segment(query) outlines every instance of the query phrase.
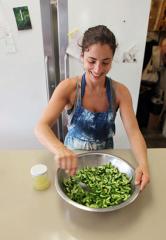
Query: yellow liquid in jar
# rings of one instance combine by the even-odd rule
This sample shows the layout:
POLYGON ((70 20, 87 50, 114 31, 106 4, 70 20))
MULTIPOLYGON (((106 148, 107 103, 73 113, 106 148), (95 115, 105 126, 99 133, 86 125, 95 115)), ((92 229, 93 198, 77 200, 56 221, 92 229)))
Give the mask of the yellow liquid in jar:
POLYGON ((46 189, 50 186, 50 182, 47 175, 40 175, 42 176, 38 176, 34 177, 34 180, 33 185, 36 190, 45 190, 46 189))

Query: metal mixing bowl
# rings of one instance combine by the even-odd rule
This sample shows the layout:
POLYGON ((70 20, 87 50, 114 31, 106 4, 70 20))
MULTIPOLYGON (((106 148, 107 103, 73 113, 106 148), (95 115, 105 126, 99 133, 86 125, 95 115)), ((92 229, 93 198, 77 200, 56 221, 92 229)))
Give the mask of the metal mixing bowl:
POLYGON ((131 186, 132 184, 132 194, 130 198, 118 205, 113 206, 105 208, 93 208, 85 206, 74 201, 69 198, 66 194, 63 185, 63 180, 69 177, 63 169, 58 169, 57 172, 55 179, 55 186, 57 191, 62 198, 68 203, 80 209, 93 212, 107 212, 116 210, 124 207, 128 205, 134 201, 137 197, 139 193, 139 186, 134 185, 135 177, 135 169, 126 161, 116 156, 115 156, 108 154, 96 152, 93 152, 89 153, 85 153, 78 155, 78 169, 80 169, 87 166, 92 167, 96 166, 100 166, 111 162, 112 165, 118 168, 120 172, 125 173, 127 174, 129 178, 132 177, 131 186))

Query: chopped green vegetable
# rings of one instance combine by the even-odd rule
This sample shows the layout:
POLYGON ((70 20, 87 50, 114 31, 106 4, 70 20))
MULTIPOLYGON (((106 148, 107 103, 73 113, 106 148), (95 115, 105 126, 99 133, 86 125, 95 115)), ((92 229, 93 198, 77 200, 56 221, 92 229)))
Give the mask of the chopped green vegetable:
POLYGON ((74 201, 83 205, 94 208, 104 208, 116 205, 121 203, 125 201, 130 197, 132 192, 131 181, 127 175, 127 174, 121 172, 115 167, 110 163, 105 165, 96 167, 86 167, 77 171, 76 175, 64 180, 63 183, 65 191, 68 197, 74 201), (90 191, 85 191, 80 187, 79 183, 80 181, 86 184, 90 189, 90 191))

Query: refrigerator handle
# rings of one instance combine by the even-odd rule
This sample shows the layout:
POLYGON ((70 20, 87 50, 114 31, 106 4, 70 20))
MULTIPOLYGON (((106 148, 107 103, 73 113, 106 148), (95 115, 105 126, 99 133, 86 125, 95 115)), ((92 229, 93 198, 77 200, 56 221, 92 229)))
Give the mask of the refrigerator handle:
MULTIPOLYGON (((45 61, 45 65, 46 79, 46 83, 47 95, 47 99, 49 102, 49 56, 45 56, 44 63, 45 61)), ((61 126, 60 121, 60 119, 58 119, 55 126, 53 126, 53 130, 56 134, 59 139, 62 140, 61 132, 60 128, 61 130, 60 124, 61 126)))
POLYGON ((66 52, 65 54, 64 59, 64 65, 65 75, 65 79, 69 77, 69 71, 68 66, 69 56, 66 52))
POLYGON ((49 57, 47 56, 45 56, 44 63, 45 63, 45 67, 46 79, 46 85, 47 97, 48 102, 49 100, 49 65, 48 60, 49 62, 49 57))

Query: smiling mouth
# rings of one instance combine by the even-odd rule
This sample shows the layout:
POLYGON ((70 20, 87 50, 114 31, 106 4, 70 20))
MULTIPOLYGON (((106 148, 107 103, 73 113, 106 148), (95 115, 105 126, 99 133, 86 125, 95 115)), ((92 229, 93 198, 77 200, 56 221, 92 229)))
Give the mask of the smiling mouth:
POLYGON ((100 78, 103 74, 102 72, 100 75, 95 75, 91 72, 89 73, 93 76, 92 77, 96 78, 100 78))

